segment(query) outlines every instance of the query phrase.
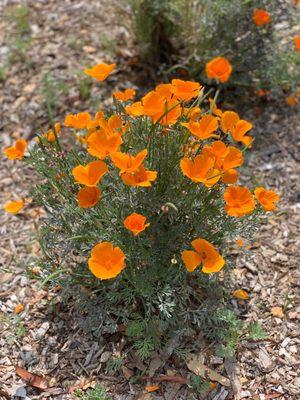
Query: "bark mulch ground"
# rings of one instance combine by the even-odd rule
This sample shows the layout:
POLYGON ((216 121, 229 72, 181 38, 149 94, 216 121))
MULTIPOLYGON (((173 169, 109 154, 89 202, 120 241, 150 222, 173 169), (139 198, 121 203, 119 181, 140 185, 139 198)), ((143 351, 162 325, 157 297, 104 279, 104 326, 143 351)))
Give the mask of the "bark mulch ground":
MULTIPOLYGON (((244 288, 249 294, 249 301, 231 300, 246 324, 257 320, 268 334, 266 341, 241 341, 236 360, 224 360, 202 354, 202 362, 231 380, 232 388, 220 384, 203 398, 219 400, 233 398, 233 394, 239 392, 239 397, 258 400, 267 399, 296 399, 300 398, 299 357, 298 352, 300 340, 299 271, 299 153, 298 109, 266 102, 248 110, 242 115, 254 123, 256 140, 249 158, 249 172, 254 171, 255 178, 281 194, 279 212, 271 215, 252 241, 242 238, 251 250, 236 249, 237 262, 233 274, 237 288, 244 288)), ((126 358, 117 376, 113 375, 113 361, 123 355, 124 341, 121 336, 97 340, 89 338, 77 325, 72 308, 61 304, 58 288, 41 288, 35 261, 40 249, 32 233, 37 229, 43 211, 29 204, 22 214, 13 216, 0 212, 0 399, 9 399, 13 395, 29 399, 67 399, 76 398, 72 389, 79 388, 85 391, 100 383, 107 389, 108 396, 115 399, 196 399, 202 397, 191 393, 178 376, 186 376, 187 371, 185 363, 175 365, 168 361, 155 375, 163 374, 169 379, 158 383, 159 390, 150 394, 144 390, 146 383, 141 385, 127 383, 136 371, 154 370, 163 361, 155 356, 149 365, 143 364, 133 352, 126 358), (17 314, 15 308, 21 304, 25 309, 17 314)), ((44 1, 10 2, 0 8, 3 17, 0 22, 1 80, 0 85, 1 123, 1 147, 9 145, 18 136, 31 138, 37 128, 48 126, 47 104, 51 106, 52 114, 61 118, 68 112, 100 107, 117 83, 120 89, 130 85, 130 73, 117 73, 111 77, 109 83, 91 88, 78 74, 84 66, 101 60, 110 61, 121 58, 126 70, 134 56, 131 49, 128 29, 120 22, 129 10, 118 2, 91 1, 87 2, 57 1, 44 1), (22 4, 23 11, 16 11, 16 6, 22 4), (25 43, 15 42, 20 36, 25 43)), ((0 200, 3 205, 8 199, 22 197, 27 192, 32 172, 21 163, 1 159, 0 174, 0 200)))

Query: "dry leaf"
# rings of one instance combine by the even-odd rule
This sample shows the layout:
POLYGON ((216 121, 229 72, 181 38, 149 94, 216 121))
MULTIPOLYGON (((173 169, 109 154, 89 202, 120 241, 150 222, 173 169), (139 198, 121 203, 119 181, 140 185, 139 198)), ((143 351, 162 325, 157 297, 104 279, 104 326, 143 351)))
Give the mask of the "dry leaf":
POLYGON ((230 387, 230 383, 229 379, 223 376, 217 372, 209 368, 203 364, 199 362, 198 358, 194 358, 187 361, 187 365, 188 369, 197 375, 205 379, 209 379, 209 380, 218 382, 222 385, 225 386, 230 387))
POLYGON ((46 379, 41 376, 38 375, 30 372, 18 366, 16 367, 15 368, 16 374, 26 381, 30 386, 43 390, 47 389, 48 387, 46 379))
POLYGON ((284 316, 283 312, 282 307, 272 307, 271 310, 272 315, 276 317, 281 318, 284 316))

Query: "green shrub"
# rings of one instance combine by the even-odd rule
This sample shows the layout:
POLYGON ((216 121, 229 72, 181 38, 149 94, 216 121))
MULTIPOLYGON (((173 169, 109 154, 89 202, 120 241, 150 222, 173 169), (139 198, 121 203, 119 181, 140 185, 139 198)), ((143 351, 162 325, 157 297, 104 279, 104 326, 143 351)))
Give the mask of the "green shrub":
POLYGON ((234 71, 229 85, 247 87, 251 86, 267 89, 282 88, 295 90, 299 78, 300 56, 294 49, 292 27, 297 25, 295 7, 286 1, 258 0, 166 0, 159 2, 148 0, 133 2, 135 32, 138 45, 142 59, 146 62, 148 67, 151 60, 168 61, 172 65, 175 57, 178 64, 176 69, 186 69, 193 78, 206 82, 206 78, 203 66, 211 59, 217 56, 223 56, 230 60, 234 71), (261 26, 256 26, 252 19, 254 9, 265 9, 271 14, 271 23, 261 26), (159 29, 166 33, 167 40, 157 34, 157 26, 164 27, 159 29), (163 48, 164 58, 160 57, 163 48), (172 42, 172 46, 165 45, 172 42))
MULTIPOLYGON (((38 134, 38 141, 23 158, 27 143, 20 140, 13 146, 4 150, 8 158, 25 160, 41 177, 32 189, 35 202, 46 209, 48 215, 40 222, 39 237, 43 255, 40 261, 42 283, 59 284, 66 295, 76 300, 81 311, 83 325, 96 335, 117 332, 119 327, 125 325, 127 336, 131 339, 141 358, 147 359, 154 350, 160 350, 170 339, 182 344, 201 332, 206 338, 220 342, 229 354, 237 341, 242 328, 234 313, 226 308, 226 274, 232 264, 230 248, 238 237, 250 237, 263 217, 263 210, 273 211, 278 197, 274 192, 253 186, 251 190, 235 184, 238 178, 237 168, 243 164, 244 155, 250 147, 252 138, 246 134, 253 126, 233 112, 223 112, 216 108, 215 101, 206 102, 210 92, 195 82, 173 80, 171 84, 160 85, 143 97, 140 102, 130 103, 134 90, 114 94, 114 105, 109 111, 98 113, 93 117, 87 112, 66 116, 62 133, 57 123, 50 132, 38 134), (64 146, 60 138, 64 136, 70 137, 64 146)), ((84 71, 102 81, 115 67, 104 64, 84 71)), ((6 204, 4 209, 13 213, 19 212, 24 203, 20 201, 6 204)), ((116 372, 122 364, 122 358, 113 360, 111 369, 116 372)))

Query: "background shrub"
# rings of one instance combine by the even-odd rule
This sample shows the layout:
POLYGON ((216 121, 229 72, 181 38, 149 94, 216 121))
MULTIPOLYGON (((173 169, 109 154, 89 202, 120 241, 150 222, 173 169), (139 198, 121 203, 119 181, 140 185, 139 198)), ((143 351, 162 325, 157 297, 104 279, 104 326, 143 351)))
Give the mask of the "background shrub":
POLYGON ((186 69, 189 74, 196 79, 206 81, 203 65, 212 58, 218 56, 224 56, 229 59, 233 66, 234 72, 230 81, 230 85, 247 87, 252 86, 267 89, 279 87, 295 91, 299 76, 300 57, 299 52, 295 52, 293 39, 297 32, 297 11, 296 6, 286 1, 258 0, 165 0, 157 2, 149 0, 137 1, 132 1, 135 18, 134 22, 137 41, 142 59, 148 64, 152 62, 156 69, 158 62, 165 63, 165 71, 176 59, 177 69, 186 69), (255 25, 252 19, 253 11, 258 8, 265 9, 271 14, 271 23, 260 27, 255 25))

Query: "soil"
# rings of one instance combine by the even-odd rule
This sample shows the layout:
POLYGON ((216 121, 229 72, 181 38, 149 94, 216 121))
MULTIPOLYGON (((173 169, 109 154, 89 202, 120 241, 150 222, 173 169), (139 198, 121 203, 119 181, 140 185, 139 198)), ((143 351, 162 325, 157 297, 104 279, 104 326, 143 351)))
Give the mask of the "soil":
MULTIPOLYGON (((253 122, 255 141, 248 164, 256 180, 277 191, 281 197, 278 213, 270 214, 253 241, 244 237, 244 247, 250 247, 249 251, 237 247, 233 252, 236 256, 236 268, 232 271, 236 289, 245 289, 249 295, 249 300, 231 300, 246 325, 257 320, 268 334, 268 339, 253 341, 241 340, 237 354, 237 360, 225 360, 210 357, 204 352, 201 360, 213 370, 230 379, 231 388, 218 383, 203 399, 232 399, 235 393, 236 398, 296 400, 300 398, 299 357, 298 353, 300 340, 299 269, 300 209, 299 198, 299 109, 266 98, 260 99, 254 98, 242 115, 253 122)), ((18 398, 37 399, 75 399, 74 389, 81 389, 83 394, 98 383, 105 387, 109 396, 114 399, 196 399, 182 379, 188 372, 185 364, 168 362, 156 371, 156 377, 163 375, 162 381, 145 380, 144 384, 128 383, 135 371, 155 370, 154 365, 162 362, 157 355, 149 364, 143 363, 132 352, 116 376, 110 371, 111 360, 122 355, 124 341, 121 336, 97 340, 89 338, 78 326, 73 316, 72 306, 61 305, 59 288, 41 287, 34 261, 40 250, 34 234, 44 211, 29 204, 20 215, 12 216, 1 211, 0 224, 0 399, 18 398), (155 392, 149 393, 144 389, 147 384, 160 386, 155 392), (16 305, 24 305, 24 310, 17 314, 16 305)), ((0 6, 0 38, 1 70, 4 76, 0 83, 1 123, 1 147, 9 146, 17 137, 32 138, 37 129, 49 127, 50 117, 62 121, 67 112, 103 108, 112 90, 132 87, 137 80, 135 73, 139 68, 131 40, 128 6, 126 2, 94 0, 88 2, 29 0, 3 2, 0 6), (119 67, 106 84, 92 86, 77 76, 84 67, 101 61, 112 62, 117 59, 119 67), (22 5, 26 16, 24 21, 16 11, 16 5, 22 5), (20 36, 25 44, 16 42, 20 36)), ((0 200, 2 205, 10 199, 26 196, 33 173, 20 162, 9 162, 1 157, 0 178, 0 200)))

